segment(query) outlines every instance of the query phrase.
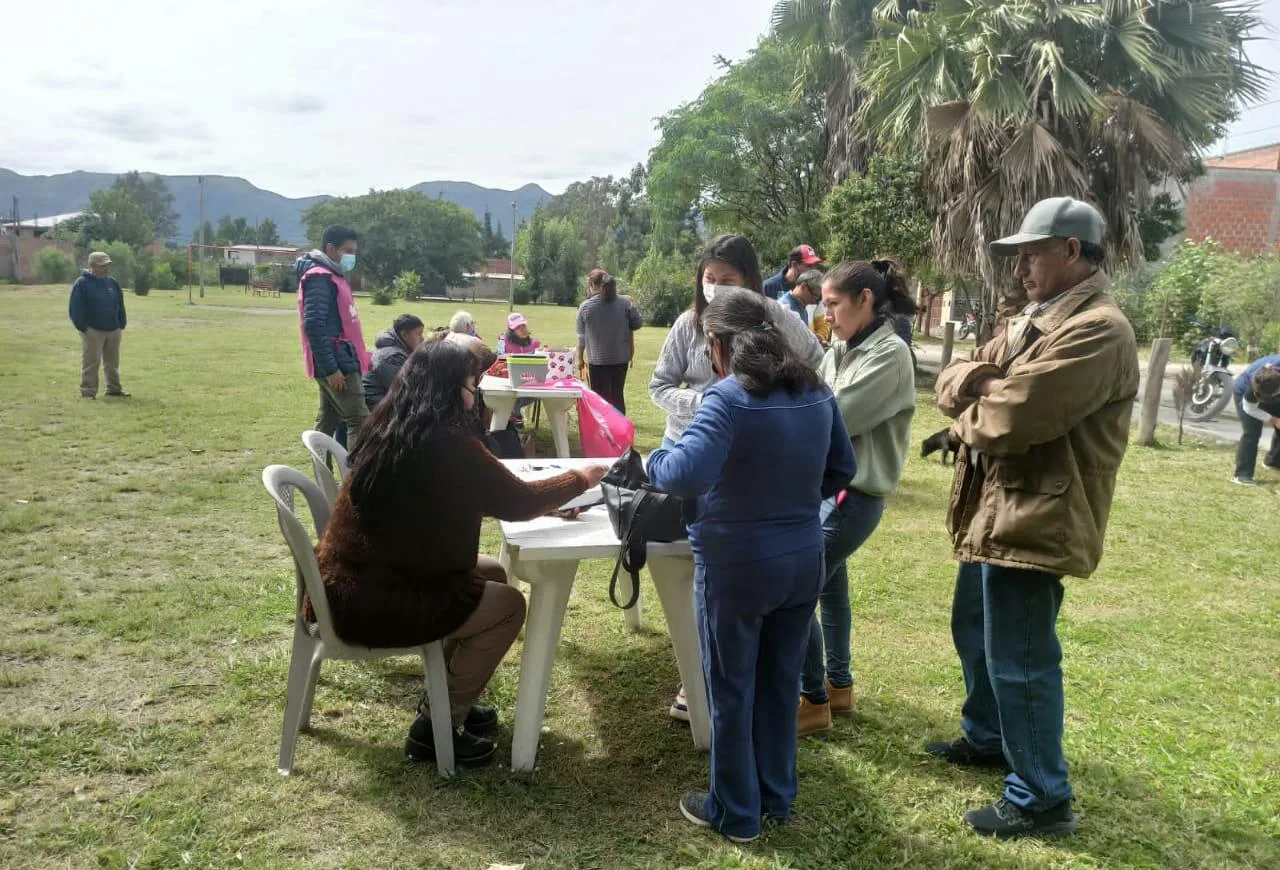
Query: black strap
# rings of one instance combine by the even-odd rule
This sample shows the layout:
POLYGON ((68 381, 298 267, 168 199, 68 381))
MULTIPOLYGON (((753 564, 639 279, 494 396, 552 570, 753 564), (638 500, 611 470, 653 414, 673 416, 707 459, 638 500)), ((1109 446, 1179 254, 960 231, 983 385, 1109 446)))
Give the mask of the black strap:
POLYGON ((639 571, 643 568, 647 560, 647 551, 646 542, 642 540, 636 543, 633 539, 636 520, 641 506, 650 493, 643 489, 639 490, 631 508, 631 515, 620 543, 619 553, 610 579, 609 596, 612 603, 621 609, 630 609, 636 606, 639 597, 640 585, 639 571), (626 604, 619 602, 617 591, 618 578, 620 570, 627 570, 632 580, 631 594, 626 604))

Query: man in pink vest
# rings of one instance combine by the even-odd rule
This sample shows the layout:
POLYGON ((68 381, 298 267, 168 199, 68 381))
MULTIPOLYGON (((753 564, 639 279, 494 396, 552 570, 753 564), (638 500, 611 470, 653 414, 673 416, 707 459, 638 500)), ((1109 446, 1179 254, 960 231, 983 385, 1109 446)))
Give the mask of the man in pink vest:
POLYGON ((370 355, 365 348, 358 315, 346 275, 356 266, 357 233, 349 227, 336 225, 325 229, 321 247, 298 259, 295 265, 302 351, 307 374, 318 386, 320 399, 315 429, 332 436, 342 423, 347 427, 347 447, 352 450, 359 441, 360 431, 369 412, 364 399, 361 376, 370 369, 370 355))

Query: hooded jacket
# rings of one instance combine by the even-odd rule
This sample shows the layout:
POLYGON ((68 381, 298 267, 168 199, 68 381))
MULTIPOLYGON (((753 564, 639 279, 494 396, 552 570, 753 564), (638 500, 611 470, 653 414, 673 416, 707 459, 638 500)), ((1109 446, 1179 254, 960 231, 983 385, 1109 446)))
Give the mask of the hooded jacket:
POLYGON ((363 376, 363 389, 366 403, 370 410, 376 407, 386 395, 395 377, 406 361, 411 351, 401 337, 391 327, 379 333, 376 338, 370 371, 363 376))

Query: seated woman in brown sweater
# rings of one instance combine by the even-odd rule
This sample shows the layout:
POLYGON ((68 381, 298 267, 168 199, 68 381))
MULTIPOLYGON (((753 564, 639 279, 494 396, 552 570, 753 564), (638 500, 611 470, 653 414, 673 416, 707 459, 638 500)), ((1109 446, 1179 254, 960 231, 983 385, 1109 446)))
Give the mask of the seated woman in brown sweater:
MULTIPOLYGON (((481 521, 485 514, 506 520, 528 520, 546 513, 598 483, 607 469, 599 465, 528 484, 516 478, 488 451, 478 436, 475 356, 451 342, 432 341, 418 348, 409 358, 385 398, 369 416, 317 552, 336 632, 347 642, 374 647, 410 647, 446 638, 455 761, 463 765, 485 764, 494 753, 495 710, 472 706, 522 627, 525 601, 491 561, 484 571, 477 570, 481 521)), ((432 732, 425 696, 405 745, 411 760, 435 760, 432 732)))

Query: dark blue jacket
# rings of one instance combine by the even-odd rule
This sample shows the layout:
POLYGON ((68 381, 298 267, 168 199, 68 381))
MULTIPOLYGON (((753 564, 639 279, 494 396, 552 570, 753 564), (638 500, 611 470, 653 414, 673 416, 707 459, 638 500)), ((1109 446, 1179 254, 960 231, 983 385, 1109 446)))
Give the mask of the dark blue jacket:
POLYGON ((647 470, 656 489, 697 501, 689 536, 695 557, 705 564, 727 564, 762 560, 824 546, 819 513, 822 500, 848 486, 857 469, 850 439, 832 393, 825 386, 792 397, 782 389, 763 399, 750 394, 735 377, 720 380, 704 392, 701 405, 688 429, 672 448, 655 450, 649 457, 647 470), (792 445, 792 449, 778 451, 778 444, 792 445))
MULTIPOLYGON (((316 378, 325 378, 337 371, 347 374, 360 374, 359 360, 354 350, 347 342, 335 342, 342 330, 337 298, 337 286, 329 274, 316 274, 307 278, 300 288, 303 298, 303 327, 311 348, 316 378)), ((301 280, 302 275, 315 266, 320 266, 337 274, 342 274, 341 267, 318 251, 314 250, 295 261, 295 278, 301 280)))
POLYGON ((69 306, 69 316, 77 331, 84 332, 90 328, 103 331, 111 331, 125 328, 127 320, 121 287, 115 279, 109 276, 98 278, 86 269, 72 287, 69 306))
MULTIPOLYGON (((1252 363, 1240 374, 1234 380, 1234 394, 1242 400, 1256 401, 1252 388, 1252 380, 1263 367, 1271 367, 1280 368, 1280 354, 1274 354, 1259 359, 1252 363)), ((1261 409, 1272 416, 1280 416, 1280 397, 1264 403, 1258 403, 1261 409)))
POLYGON ((777 273, 766 280, 763 285, 763 291, 766 296, 772 299, 777 299, 792 289, 792 285, 787 282, 785 276, 787 271, 790 267, 792 263, 788 263, 777 273))
POLYGON ((777 298, 782 306, 795 313, 800 320, 808 326, 809 322, 807 315, 807 307, 789 291, 786 291, 777 298))

